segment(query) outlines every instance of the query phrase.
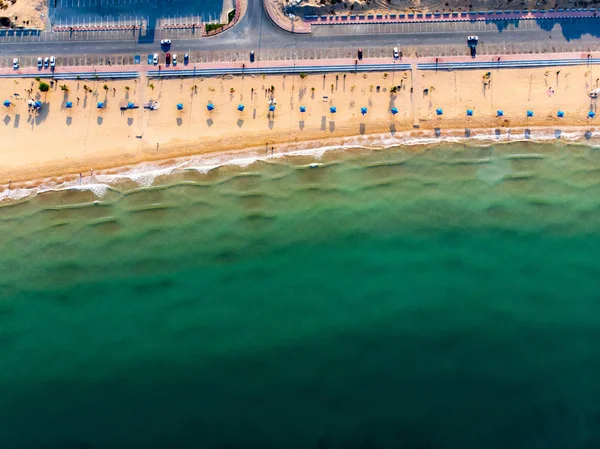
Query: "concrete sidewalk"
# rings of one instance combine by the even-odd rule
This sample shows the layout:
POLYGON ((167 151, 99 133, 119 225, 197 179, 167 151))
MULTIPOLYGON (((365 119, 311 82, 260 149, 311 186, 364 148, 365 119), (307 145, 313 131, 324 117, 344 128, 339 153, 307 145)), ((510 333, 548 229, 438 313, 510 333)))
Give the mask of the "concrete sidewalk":
POLYGON ((518 54, 471 58, 466 56, 430 57, 406 57, 395 60, 389 57, 367 58, 360 61, 350 58, 311 60, 299 60, 258 61, 254 63, 242 62, 211 62, 172 66, 161 65, 161 69, 157 66, 144 64, 101 66, 83 66, 57 67, 54 73, 48 70, 39 70, 35 67, 27 67, 16 70, 7 67, 0 69, 0 77, 26 77, 57 78, 71 74, 84 74, 89 78, 115 77, 120 73, 137 73, 141 75, 151 73, 155 76, 175 76, 182 74, 189 76, 194 70, 199 77, 206 71, 219 71, 235 73, 268 72, 274 69, 290 74, 301 73, 303 69, 322 69, 320 72, 380 70, 407 70, 414 66, 425 70, 455 68, 474 69, 484 67, 493 68, 538 67, 564 65, 600 64, 600 52, 578 53, 530 54, 518 54))

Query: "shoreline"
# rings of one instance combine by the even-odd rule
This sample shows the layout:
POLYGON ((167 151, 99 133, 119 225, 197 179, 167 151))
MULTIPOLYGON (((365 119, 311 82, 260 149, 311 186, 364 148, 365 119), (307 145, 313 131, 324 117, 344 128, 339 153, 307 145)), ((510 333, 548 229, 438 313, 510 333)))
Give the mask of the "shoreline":
MULTIPOLYGON (((204 174, 226 166, 243 168, 258 162, 275 163, 279 159, 309 158, 312 162, 304 164, 309 168, 318 168, 325 153, 337 151, 347 154, 353 150, 383 151, 395 147, 405 147, 412 151, 444 145, 460 145, 476 148, 483 148, 494 145, 522 143, 537 144, 551 143, 567 145, 590 144, 600 144, 600 127, 562 126, 560 138, 556 136, 556 130, 551 127, 525 127, 506 129, 499 135, 494 128, 473 128, 467 138, 464 129, 447 130, 440 136, 420 130, 402 132, 402 136, 390 138, 388 134, 375 134, 360 136, 351 136, 315 141, 294 142, 278 148, 277 152, 265 154, 261 147, 252 147, 206 153, 198 153, 119 166, 115 166, 86 172, 80 180, 79 174, 74 172, 63 175, 42 177, 12 183, 10 190, 7 184, 0 185, 0 207, 14 205, 32 198, 41 193, 70 190, 91 191, 100 200, 109 189, 115 189, 118 184, 126 183, 132 187, 121 192, 161 186, 155 183, 156 178, 193 171, 204 174)), ((511 158, 532 157, 543 157, 543 153, 521 155, 511 155, 511 158)), ((486 161, 473 160, 472 163, 481 163, 486 161)))
POLYGON ((55 82, 47 93, 40 92, 35 81, 27 79, 0 80, 0 93, 10 100, 0 130, 3 147, 0 151, 0 193, 7 188, 33 188, 42 184, 56 184, 94 172, 117 173, 127 167, 145 165, 163 165, 175 160, 254 157, 327 147, 408 145, 452 141, 519 139, 526 129, 534 130, 545 140, 563 138, 572 128, 584 141, 586 132, 596 133, 596 119, 587 118, 588 111, 596 111, 596 100, 588 96, 600 83, 594 67, 575 66, 554 68, 442 71, 401 70, 388 73, 370 72, 366 73, 280 76, 227 76, 215 78, 153 79, 55 82), (42 110, 34 111, 27 107, 26 99, 41 101, 42 110), (158 111, 143 108, 150 101, 159 102, 158 111), (526 110, 535 110, 534 117, 526 118, 526 110), (136 109, 123 108, 130 102, 136 109), (474 111, 473 116, 466 116, 466 110, 474 111), (214 103, 214 110, 207 109, 209 103, 214 103), (557 117, 557 111, 563 111, 563 117, 557 117), (369 111, 362 115, 361 107, 369 111))

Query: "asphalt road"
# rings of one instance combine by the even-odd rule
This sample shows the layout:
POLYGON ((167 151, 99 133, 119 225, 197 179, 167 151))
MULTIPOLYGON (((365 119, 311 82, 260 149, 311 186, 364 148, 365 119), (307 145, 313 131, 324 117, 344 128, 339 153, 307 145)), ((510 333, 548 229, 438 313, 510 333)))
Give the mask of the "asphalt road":
MULTIPOLYGON (((291 34, 274 25, 263 10, 262 0, 248 0, 247 12, 235 26, 220 35, 208 38, 173 38, 173 50, 205 51, 233 50, 243 52, 254 50, 259 54, 261 49, 294 48, 300 49, 317 48, 345 48, 397 46, 411 47, 445 45, 466 46, 466 35, 475 32, 482 42, 489 44, 536 42, 542 41, 561 44, 576 43, 600 44, 600 18, 529 22, 491 24, 487 26, 483 23, 470 23, 452 24, 444 23, 423 25, 413 24, 409 26, 387 25, 320 26, 310 35, 291 34)), ((154 40, 142 39, 123 33, 123 38, 102 39, 101 34, 92 40, 69 39, 68 34, 47 33, 53 41, 44 36, 19 40, 0 38, 0 56, 51 54, 57 55, 108 54, 142 54, 160 51, 159 41, 161 37, 170 37, 164 32, 152 33, 154 40)))

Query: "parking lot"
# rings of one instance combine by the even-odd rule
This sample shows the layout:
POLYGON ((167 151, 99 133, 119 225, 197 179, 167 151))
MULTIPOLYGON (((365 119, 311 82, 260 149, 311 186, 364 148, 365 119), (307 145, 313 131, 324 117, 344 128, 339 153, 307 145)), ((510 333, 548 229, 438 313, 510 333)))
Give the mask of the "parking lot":
POLYGON ((145 25, 150 31, 159 27, 163 20, 180 23, 185 23, 194 19, 197 23, 219 21, 222 13, 223 2, 218 0, 50 0, 49 14, 51 23, 55 26, 87 26, 95 24, 106 23, 117 25, 126 25, 130 23, 139 23, 142 19, 146 20, 145 25))
POLYGON ((373 35, 398 34, 412 34, 464 32, 465 34, 489 31, 507 30, 514 31, 525 31, 536 30, 541 28, 550 30, 555 29, 580 27, 583 34, 592 27, 598 27, 597 19, 557 19, 540 21, 536 20, 526 20, 468 21, 417 23, 371 24, 356 25, 352 24, 340 25, 320 25, 312 27, 312 34, 318 36, 333 36, 359 34, 373 35))

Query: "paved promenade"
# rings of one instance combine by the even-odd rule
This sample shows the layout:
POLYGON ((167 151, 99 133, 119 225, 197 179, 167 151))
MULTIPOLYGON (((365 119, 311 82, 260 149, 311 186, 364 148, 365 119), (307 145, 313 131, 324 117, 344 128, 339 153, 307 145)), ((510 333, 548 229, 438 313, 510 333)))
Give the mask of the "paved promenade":
POLYGON ((40 70, 35 67, 26 67, 16 70, 6 67, 0 69, 0 77, 33 77, 62 79, 79 77, 84 79, 148 76, 156 77, 187 76, 214 76, 226 74, 245 74, 250 76, 256 74, 296 74, 304 72, 343 72, 366 71, 420 70, 493 69, 527 67, 545 67, 571 65, 600 64, 600 52, 592 53, 557 53, 549 55, 533 55, 525 54, 502 55, 475 59, 463 56, 433 57, 408 57, 395 60, 391 58, 366 58, 359 62, 354 59, 346 58, 319 60, 290 60, 264 61, 251 64, 234 61, 226 62, 208 62, 173 66, 138 64, 119 64, 95 66, 83 65, 65 67, 57 66, 55 72, 45 69, 40 70))

